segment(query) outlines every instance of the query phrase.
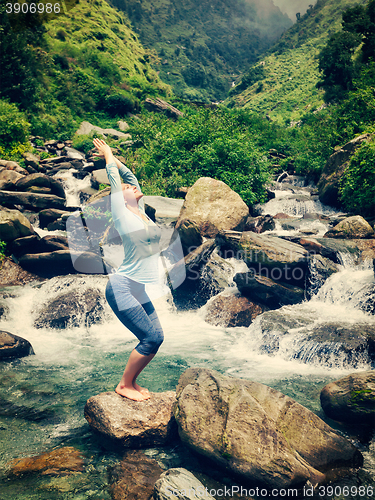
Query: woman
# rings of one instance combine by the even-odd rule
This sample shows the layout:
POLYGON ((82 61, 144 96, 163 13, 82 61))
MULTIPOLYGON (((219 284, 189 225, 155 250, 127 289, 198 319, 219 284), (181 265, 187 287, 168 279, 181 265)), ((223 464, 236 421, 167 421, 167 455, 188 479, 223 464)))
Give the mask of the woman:
POLYGON ((160 230, 149 217, 145 214, 143 196, 137 180, 133 173, 118 160, 114 158, 111 149, 103 140, 94 139, 93 143, 97 150, 96 156, 104 156, 106 163, 106 169, 111 187, 111 210, 114 223, 123 243, 125 258, 115 274, 111 275, 106 290, 106 299, 116 315, 125 326, 137 336, 139 343, 131 353, 122 377, 115 390, 120 395, 135 401, 141 401, 151 398, 148 389, 139 386, 136 382, 137 377, 155 355, 163 340, 163 332, 156 312, 150 300, 145 291, 145 284, 159 283, 159 274, 158 269, 160 230), (120 175, 128 183, 121 183, 120 175))

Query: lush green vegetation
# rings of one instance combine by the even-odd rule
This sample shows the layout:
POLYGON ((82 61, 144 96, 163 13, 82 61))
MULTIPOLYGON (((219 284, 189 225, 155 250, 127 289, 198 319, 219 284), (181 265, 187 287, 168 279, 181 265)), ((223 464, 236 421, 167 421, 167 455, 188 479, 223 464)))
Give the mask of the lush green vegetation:
MULTIPOLYGON (((5 13, 5 0, 0 0, 0 16, 1 20, 0 37, 0 64, 2 71, 0 94, 3 103, 1 109, 10 103, 21 111, 30 126, 25 125, 25 130, 29 129, 31 133, 49 138, 69 139, 83 119, 94 119, 97 124, 109 125, 128 112, 138 112, 141 99, 151 95, 167 96, 170 92, 168 85, 162 83, 151 64, 154 59, 153 54, 141 46, 126 17, 102 0, 89 0, 79 3, 64 15, 48 21, 45 25, 37 24, 37 19, 30 18, 28 25, 19 31, 12 29, 11 19, 5 13)), ((12 138, 12 122, 8 127, 3 123, 1 132, 12 138)))
MULTIPOLYGON (((142 120, 133 120, 130 131, 135 142, 135 148, 125 151, 129 164, 134 168, 146 194, 175 196, 176 187, 191 186, 199 177, 206 176, 222 180, 239 193, 246 203, 250 205, 258 201, 265 201, 266 197, 264 186, 269 178, 270 164, 266 156, 266 136, 259 131, 259 136, 255 137, 254 133, 258 119, 245 112, 228 110, 224 108, 213 110, 186 106, 184 117, 173 123, 164 116, 147 113, 142 116, 142 120), (253 120, 253 126, 249 126, 253 120)), ((268 126, 266 121, 262 126, 268 126)))
POLYGON ((375 139, 368 143, 363 143, 359 149, 355 153, 351 159, 343 177, 340 191, 341 197, 345 207, 349 210, 366 216, 373 217, 375 213, 375 139))
POLYGON ((233 80, 251 64, 292 24, 290 19, 276 8, 270 0, 203 0, 199 2, 193 0, 110 0, 113 5, 127 13, 144 46, 157 52, 161 62, 157 67, 163 80, 172 86, 175 94, 186 100, 195 101, 217 101, 225 98, 233 80))

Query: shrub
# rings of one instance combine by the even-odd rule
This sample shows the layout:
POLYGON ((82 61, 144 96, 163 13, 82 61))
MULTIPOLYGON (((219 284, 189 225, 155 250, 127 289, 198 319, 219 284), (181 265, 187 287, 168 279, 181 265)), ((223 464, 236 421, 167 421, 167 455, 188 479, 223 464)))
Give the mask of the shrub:
POLYGON ((129 93, 124 91, 118 93, 107 96, 104 100, 103 106, 103 110, 107 112, 111 117, 119 116, 123 116, 128 113, 135 112, 139 111, 139 104, 137 99, 129 93))
POLYGON ((357 150, 352 157, 341 181, 340 194, 342 202, 347 210, 353 211, 365 216, 372 216, 375 212, 375 139, 370 142, 364 142, 357 150))
POLYGON ((24 144, 28 139, 30 124, 27 120, 25 114, 19 111, 16 105, 0 99, 0 144, 5 148, 13 147, 15 144, 19 143, 24 144))

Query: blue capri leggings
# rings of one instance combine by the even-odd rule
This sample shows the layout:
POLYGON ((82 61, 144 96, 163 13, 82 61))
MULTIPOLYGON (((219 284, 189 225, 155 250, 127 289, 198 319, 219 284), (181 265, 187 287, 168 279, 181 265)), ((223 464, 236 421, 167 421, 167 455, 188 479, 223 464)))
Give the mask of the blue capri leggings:
POLYGON ((139 343, 135 348, 138 353, 146 356, 156 353, 164 339, 163 331, 156 312, 153 305, 145 291, 145 285, 137 282, 123 275, 115 274, 110 276, 105 293, 107 301, 114 312, 119 319, 138 339, 139 343))

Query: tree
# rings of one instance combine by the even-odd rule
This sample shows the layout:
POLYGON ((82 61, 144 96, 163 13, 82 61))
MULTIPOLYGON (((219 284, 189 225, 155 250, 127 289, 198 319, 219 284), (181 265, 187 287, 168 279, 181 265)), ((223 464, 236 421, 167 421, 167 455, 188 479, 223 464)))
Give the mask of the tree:
POLYGON ((358 5, 347 9, 343 14, 343 30, 352 33, 358 34, 363 42, 362 51, 363 62, 367 62, 375 57, 375 0, 371 0, 366 6, 358 5))
POLYGON ((333 34, 326 45, 319 54, 319 70, 323 73, 323 78, 316 86, 321 87, 326 91, 325 99, 327 103, 342 97, 343 93, 351 89, 354 73, 354 66, 352 56, 356 48, 361 42, 361 37, 357 34, 344 31, 333 34))

